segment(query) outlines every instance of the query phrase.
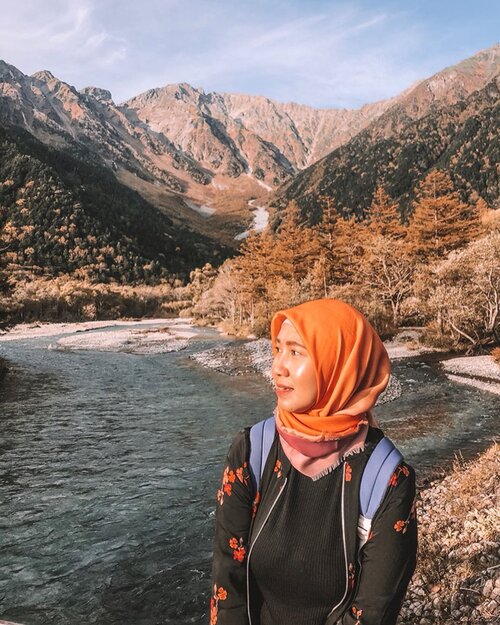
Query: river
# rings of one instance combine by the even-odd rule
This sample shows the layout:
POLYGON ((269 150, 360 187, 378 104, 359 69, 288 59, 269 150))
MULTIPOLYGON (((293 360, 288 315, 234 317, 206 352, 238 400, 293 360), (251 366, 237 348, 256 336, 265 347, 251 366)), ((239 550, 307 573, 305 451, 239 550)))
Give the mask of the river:
MULTIPOLYGON (((256 373, 232 377, 198 365, 188 355, 227 342, 212 329, 200 329, 181 352, 139 355, 124 353, 47 349, 58 337, 31 338, 0 344, 0 354, 8 359, 11 369, 0 390, 0 618, 30 625, 114 625, 132 623, 139 625, 206 623, 214 500, 224 455, 235 431, 271 413, 274 401, 268 383, 256 373)), ((498 397, 472 388, 455 385, 440 371, 438 357, 428 355, 394 362, 394 373, 403 390, 400 398, 379 406, 376 412, 382 426, 416 468, 421 481, 435 467, 449 464, 459 448, 466 458, 486 447, 497 433, 498 397)))

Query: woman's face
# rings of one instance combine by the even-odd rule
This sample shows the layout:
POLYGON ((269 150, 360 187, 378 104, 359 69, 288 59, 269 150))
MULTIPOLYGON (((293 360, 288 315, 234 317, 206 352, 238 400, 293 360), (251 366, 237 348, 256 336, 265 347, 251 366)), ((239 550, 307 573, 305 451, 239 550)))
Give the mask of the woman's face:
POLYGON ((274 351, 274 357, 272 367, 272 375, 278 400, 278 405, 285 410, 291 412, 305 412, 316 403, 317 390, 316 375, 314 364, 305 347, 299 334, 290 322, 284 322, 277 336, 274 351))

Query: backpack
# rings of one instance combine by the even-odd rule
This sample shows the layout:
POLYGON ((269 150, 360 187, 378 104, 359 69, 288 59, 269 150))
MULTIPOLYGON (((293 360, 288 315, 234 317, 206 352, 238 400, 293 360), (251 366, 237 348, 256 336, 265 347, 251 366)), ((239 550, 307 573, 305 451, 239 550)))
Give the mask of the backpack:
MULTIPOLYGON (((360 485, 360 511, 357 530, 359 541, 359 550, 364 546, 368 538, 373 518, 385 495, 393 472, 403 459, 402 455, 389 438, 384 436, 376 445, 365 466, 360 485)), ((255 492, 258 491, 266 462, 268 456, 275 437, 276 429, 274 416, 252 426, 250 430, 250 446, 249 469, 255 492)))

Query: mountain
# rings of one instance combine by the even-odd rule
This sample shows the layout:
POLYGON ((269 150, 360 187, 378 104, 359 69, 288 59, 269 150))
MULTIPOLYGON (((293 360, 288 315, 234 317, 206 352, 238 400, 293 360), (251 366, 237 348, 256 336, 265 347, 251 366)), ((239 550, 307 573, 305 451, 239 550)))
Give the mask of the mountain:
MULTIPOLYGON (((425 121, 467 101, 474 92, 483 90, 499 72, 500 46, 497 45, 414 85, 393 98, 356 109, 317 109, 293 103, 280 103, 264 97, 214 93, 182 83, 149 90, 119 105, 114 102, 109 91, 94 86, 78 90, 44 70, 29 76, 0 60, 0 125, 23 128, 49 146, 106 169, 122 183, 140 194, 150 204, 169 217, 174 225, 187 227, 206 236, 234 245, 234 236, 246 226, 250 217, 249 201, 257 197, 267 204, 269 195, 279 188, 272 200, 278 208, 294 198, 304 207, 315 205, 317 193, 332 193, 342 208, 356 210, 362 208, 377 181, 387 181, 398 197, 403 196, 423 170, 434 165, 458 126, 430 151, 415 138, 415 147, 408 135, 425 130, 425 121), (404 149, 397 162, 393 159, 398 137, 404 137, 404 149), (413 155, 414 148, 424 152, 426 158, 413 155)), ((477 110, 473 107, 458 115, 461 124, 477 110)), ((446 133, 437 121, 438 133, 446 133)))
POLYGON ((161 133, 197 161, 205 166, 212 174, 221 173, 233 177, 246 173, 252 174, 258 179, 274 185, 317 160, 353 136, 390 106, 391 100, 368 105, 358 110, 317 109, 293 103, 283 104, 264 97, 235 94, 208 93, 184 83, 148 91, 128 101, 123 105, 152 130, 161 133))
POLYGON ((400 202, 404 213, 410 209, 412 188, 434 167, 446 168, 465 198, 475 200, 478 194, 492 206, 498 206, 500 199, 497 168, 499 160, 499 94, 500 46, 496 45, 416 85, 405 93, 387 110, 351 140, 333 151, 319 162, 304 170, 279 189, 271 200, 278 211, 294 199, 314 222, 319 216, 318 198, 322 195, 330 195, 341 212, 360 214, 369 205, 377 185, 383 185, 388 193, 400 202))
POLYGON ((353 136, 390 106, 391 100, 368 105, 358 110, 319 110, 296 104, 282 104, 263 97, 228 94, 206 93, 187 84, 170 85, 148 91, 119 106, 115 104, 109 91, 94 86, 79 90, 57 79, 49 70, 27 76, 11 65, 0 60, 0 123, 23 127, 49 146, 67 150, 79 157, 91 156, 92 161, 111 169, 122 182, 141 193, 146 199, 165 212, 177 223, 183 223, 206 234, 219 236, 226 230, 238 232, 249 211, 248 200, 269 191, 353 136), (215 213, 209 221, 205 215, 215 213))
POLYGON ((227 256, 227 250, 207 238, 175 225, 168 217, 149 204, 137 193, 117 181, 112 172, 101 166, 75 158, 66 152, 48 147, 20 128, 0 128, 0 230, 2 245, 11 273, 23 272, 44 275, 74 274, 100 282, 115 281, 129 283, 140 282, 155 283, 160 279, 176 277, 186 278, 191 270, 209 261, 216 265, 227 256))

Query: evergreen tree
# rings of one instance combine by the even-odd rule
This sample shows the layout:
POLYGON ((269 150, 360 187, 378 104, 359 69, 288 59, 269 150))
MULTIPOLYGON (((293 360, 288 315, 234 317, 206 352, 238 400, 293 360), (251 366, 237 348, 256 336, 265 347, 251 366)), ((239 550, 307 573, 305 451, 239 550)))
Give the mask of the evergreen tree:
POLYGON ((414 211, 409 225, 407 238, 410 252, 423 260, 444 257, 447 252, 463 246, 478 236, 480 229, 480 220, 476 207, 465 204, 460 200, 458 193, 454 191, 452 181, 446 172, 439 170, 432 170, 419 185, 416 192, 417 198, 413 205, 414 211))
POLYGON ((317 238, 301 216, 300 208, 296 202, 292 201, 287 207, 285 217, 275 236, 273 253, 271 257, 273 261, 272 272, 282 278, 297 283, 306 276, 308 272, 313 266, 319 254, 319 250, 317 238))
POLYGON ((380 235, 392 238, 400 238, 404 236, 405 231, 401 223, 400 215, 397 203, 391 200, 390 196, 386 193, 383 187, 379 186, 374 193, 373 200, 369 208, 365 213, 365 219, 369 226, 370 231, 376 235, 380 235))
POLYGON ((351 281, 356 273, 356 269, 363 253, 363 228, 354 216, 343 217, 334 204, 332 197, 322 195, 321 200, 323 208, 322 219, 315 229, 317 235, 319 246, 318 262, 315 270, 322 279, 325 295, 329 286, 346 284, 351 281))

